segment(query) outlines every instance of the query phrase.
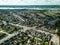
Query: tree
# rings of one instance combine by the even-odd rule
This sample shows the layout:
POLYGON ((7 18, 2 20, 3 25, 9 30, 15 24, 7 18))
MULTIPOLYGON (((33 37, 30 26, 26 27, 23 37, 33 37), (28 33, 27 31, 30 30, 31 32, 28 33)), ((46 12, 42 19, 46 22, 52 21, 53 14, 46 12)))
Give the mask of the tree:
POLYGON ((58 20, 57 22, 56 20, 55 26, 58 30, 57 35, 60 36, 60 20, 58 20))
POLYGON ((57 34, 59 37, 59 43, 60 41, 60 20, 56 22, 55 25, 55 26, 58 30, 57 34))

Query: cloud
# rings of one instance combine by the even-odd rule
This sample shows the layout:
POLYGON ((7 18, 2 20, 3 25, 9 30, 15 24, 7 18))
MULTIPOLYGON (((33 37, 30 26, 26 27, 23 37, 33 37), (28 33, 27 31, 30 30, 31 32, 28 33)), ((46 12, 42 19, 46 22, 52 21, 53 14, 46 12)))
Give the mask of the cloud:
POLYGON ((0 0, 0 5, 60 5, 60 0, 0 0))

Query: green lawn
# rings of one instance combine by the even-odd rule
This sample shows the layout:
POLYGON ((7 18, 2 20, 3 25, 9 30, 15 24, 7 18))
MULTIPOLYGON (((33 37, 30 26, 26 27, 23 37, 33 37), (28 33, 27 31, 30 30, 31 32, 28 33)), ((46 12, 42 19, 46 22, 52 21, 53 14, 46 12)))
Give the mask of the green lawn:
POLYGON ((49 45, 48 42, 45 42, 45 45, 49 45))

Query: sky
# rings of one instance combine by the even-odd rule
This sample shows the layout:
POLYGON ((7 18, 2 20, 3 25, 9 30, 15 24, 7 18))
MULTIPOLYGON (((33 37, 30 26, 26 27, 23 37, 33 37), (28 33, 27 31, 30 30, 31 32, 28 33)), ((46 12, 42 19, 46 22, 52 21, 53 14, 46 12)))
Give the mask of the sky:
POLYGON ((0 0, 0 5, 60 5, 60 0, 0 0))

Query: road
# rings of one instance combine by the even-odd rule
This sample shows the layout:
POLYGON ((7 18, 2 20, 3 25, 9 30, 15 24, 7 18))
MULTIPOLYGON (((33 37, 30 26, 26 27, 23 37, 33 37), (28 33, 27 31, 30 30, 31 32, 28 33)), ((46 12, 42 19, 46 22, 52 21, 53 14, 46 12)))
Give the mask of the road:
POLYGON ((0 40, 0 44, 9 39, 15 36, 16 35, 18 35, 18 32, 16 32, 14 33, 9 35, 0 40))
MULTIPOLYGON (((23 26, 18 24, 8 23, 11 25, 16 26, 23 27, 23 29, 24 31, 32 29, 35 31, 40 32, 47 34, 51 34, 52 36, 51 41, 53 41, 54 45, 59 45, 59 37, 58 36, 48 32, 40 30, 35 29, 35 27, 31 27, 23 26)), ((13 37, 18 34, 18 30, 16 34, 16 32, 12 34, 9 35, 1 40, 0 39, 0 44, 9 39, 12 37, 13 37)), ((5 31, 4 33, 6 33, 5 31)), ((8 33, 7 32, 7 34, 8 34, 8 33)))
POLYGON ((7 34, 5 35, 10 35, 10 34, 4 31, 0 31, 2 33, 7 34))
POLYGON ((57 35, 53 35, 53 38, 52 36, 51 41, 55 42, 52 44, 54 45, 59 45, 59 37, 57 35))
POLYGON ((19 20, 26 21, 23 19, 21 19, 23 18, 18 15, 13 14, 13 16, 19 19, 19 20))
POLYGON ((52 40, 54 45, 59 45, 59 37, 56 35, 49 32, 44 31, 35 29, 35 27, 28 27, 16 24, 9 23, 12 25, 22 27, 24 28, 24 32, 25 31, 29 29, 33 29, 34 31, 41 32, 47 34, 51 34, 52 35, 51 42, 52 40))

